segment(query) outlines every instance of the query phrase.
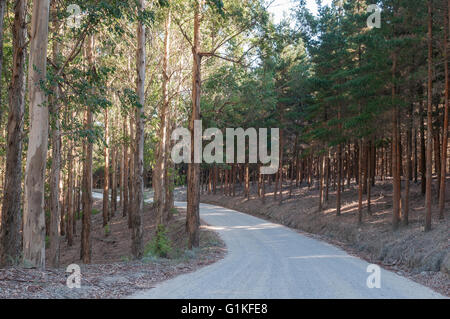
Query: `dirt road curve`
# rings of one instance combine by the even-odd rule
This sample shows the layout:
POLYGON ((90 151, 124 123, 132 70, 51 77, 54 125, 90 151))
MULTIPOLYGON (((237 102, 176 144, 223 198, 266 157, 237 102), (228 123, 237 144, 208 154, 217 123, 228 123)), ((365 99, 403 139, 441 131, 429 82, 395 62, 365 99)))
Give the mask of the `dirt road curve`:
MULTIPOLYGON (((229 253, 223 260, 192 273, 183 275, 162 283, 153 289, 135 294, 130 298, 241 298, 245 299, 260 298, 427 298, 443 298, 443 296, 423 286, 389 271, 381 270, 381 288, 368 289, 367 280, 371 273, 367 273, 368 263, 358 258, 349 255, 342 250, 326 243, 306 237, 283 226, 228 209, 211 205, 201 204, 201 218, 220 234, 227 246, 229 253)), ((176 202, 177 206, 183 207, 186 203, 176 202)))

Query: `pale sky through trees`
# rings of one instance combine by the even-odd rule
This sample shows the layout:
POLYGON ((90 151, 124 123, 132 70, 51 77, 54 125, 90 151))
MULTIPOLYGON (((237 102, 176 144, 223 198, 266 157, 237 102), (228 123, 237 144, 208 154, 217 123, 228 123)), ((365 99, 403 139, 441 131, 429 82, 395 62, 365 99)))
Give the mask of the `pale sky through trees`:
MULTIPOLYGON (((286 16, 287 15, 289 14, 289 10, 295 6, 296 2, 293 0, 275 0, 271 6, 270 5, 269 11, 274 15, 274 19, 276 23, 280 22, 286 12, 286 16)), ((306 0, 308 8, 312 13, 317 14, 317 9, 316 0, 306 0)), ((323 0, 323 5, 329 5, 331 2, 331 0, 323 0)))

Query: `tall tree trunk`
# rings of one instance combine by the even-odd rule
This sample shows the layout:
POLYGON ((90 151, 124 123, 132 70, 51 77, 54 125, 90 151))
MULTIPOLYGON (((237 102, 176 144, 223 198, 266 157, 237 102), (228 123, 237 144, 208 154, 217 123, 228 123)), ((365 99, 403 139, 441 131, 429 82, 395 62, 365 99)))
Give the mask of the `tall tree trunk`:
MULTIPOLYGON (((414 162, 413 167, 414 183, 417 183, 418 181, 418 141, 417 137, 418 131, 415 127, 413 131, 414 132, 413 136, 414 142, 414 162)), ((415 126, 413 123, 413 127, 415 126)), ((416 121, 412 122, 415 123, 415 122, 416 121)), ((414 117, 413 118, 414 120, 414 117)))
POLYGON ((73 147, 72 143, 69 143, 68 158, 68 174, 67 197, 67 228, 66 235, 69 248, 73 245, 73 213, 74 215, 73 206, 73 147))
MULTIPOLYGON (((434 160, 435 172, 437 176, 437 190, 436 194, 438 199, 440 192, 439 187, 440 189, 441 171, 441 158, 440 139, 440 128, 439 130, 440 124, 438 120, 437 123, 437 128, 434 132, 433 139, 434 147, 433 145, 434 156, 434 160)), ((436 111, 437 115, 439 113, 437 104, 436 106, 436 111)))
MULTIPOLYGON (((60 183, 59 187, 60 201, 61 209, 60 224, 60 235, 65 237, 66 233, 66 228, 65 224, 66 220, 65 203, 66 198, 65 193, 65 187, 67 183, 64 174, 64 172, 61 172, 60 183)), ((62 163, 66 163, 67 161, 67 146, 65 145, 63 146, 62 155, 63 153, 62 163)))
POLYGON ((423 103, 424 102, 420 101, 420 127, 421 149, 421 157, 420 169, 421 175, 421 191, 424 196, 426 192, 426 141, 425 136, 424 115, 424 110, 423 103))
POLYGON ((168 176, 167 168, 168 156, 168 150, 167 148, 169 145, 168 141, 169 137, 169 109, 170 105, 169 94, 169 80, 170 82, 169 71, 170 42, 171 15, 169 11, 166 18, 165 25, 164 50, 162 75, 163 79, 162 90, 163 101, 160 112, 160 137, 157 168, 157 176, 156 181, 158 184, 158 188, 160 192, 157 205, 157 223, 164 225, 167 223, 168 217, 167 200, 166 195, 169 185, 166 185, 166 181, 168 176))
POLYGON ((324 195, 324 174, 325 168, 324 170, 325 157, 324 155, 320 155, 319 158, 319 211, 323 211, 324 195))
POLYGON ((49 11, 49 0, 42 0, 33 2, 32 22, 31 20, 29 75, 30 123, 30 130, 27 157, 25 184, 25 198, 23 242, 24 256, 24 262, 26 266, 33 266, 41 269, 45 268, 45 222, 44 199, 45 182, 44 178, 47 156, 49 117, 48 109, 46 104, 47 100, 46 93, 40 86, 41 81, 45 81, 47 56, 49 11))
MULTIPOLYGON (((261 175, 261 179, 262 183, 261 188, 261 195, 262 203, 265 204, 265 183, 266 175, 261 175)), ((269 178, 269 175, 266 176, 269 178)))
POLYGON ((245 165, 245 196, 249 201, 250 193, 250 178, 249 165, 247 162, 245 165))
MULTIPOLYGON (((112 147, 112 176, 111 181, 112 185, 111 190, 112 188, 112 200, 111 205, 110 218, 114 217, 117 210, 117 205, 118 197, 122 198, 121 197, 120 188, 118 193, 118 181, 117 167, 118 165, 118 158, 120 158, 120 154, 119 149, 116 145, 116 127, 118 126, 119 116, 117 110, 114 115, 112 126, 113 128, 113 133, 112 137, 114 145, 112 147)), ((117 100, 116 95, 114 95, 114 99, 117 100)), ((120 174, 119 176, 119 182, 120 180, 120 174)))
POLYGON ((78 204, 78 196, 79 194, 77 190, 78 188, 78 174, 80 163, 81 162, 77 161, 75 163, 74 171, 73 192, 74 192, 73 199, 73 213, 72 218, 73 234, 74 238, 77 234, 77 224, 78 204))
MULTIPOLYGON (((398 130, 398 110, 397 106, 394 106, 392 112, 392 162, 393 184, 393 228, 394 230, 398 229, 399 224, 400 212, 400 194, 398 193, 399 189, 398 185, 401 183, 400 178, 398 167, 398 154, 399 150, 398 149, 399 145, 398 141, 399 137, 398 130)), ((396 73, 396 68, 397 58, 396 53, 393 53, 392 80, 393 78, 392 91, 392 99, 395 104, 396 92, 396 87, 395 83, 396 73)))
POLYGON ((217 187, 218 172, 218 168, 216 164, 214 164, 214 171, 213 188, 213 194, 216 195, 217 187))
MULTIPOLYGON (((59 85, 55 85, 51 99, 50 108, 52 127, 51 132, 52 154, 52 161, 50 177, 50 228, 49 232, 50 236, 49 259, 50 265, 55 268, 59 266, 60 248, 60 239, 59 228, 61 212, 59 188, 61 171, 61 137, 59 111, 59 107, 58 103, 60 90, 59 85)), ((60 23, 57 17, 56 1, 52 5, 53 31, 54 34, 59 34, 60 27, 60 23)), ((58 68, 60 63, 59 59, 60 51, 59 42, 55 40, 53 43, 53 59, 58 68)))
POLYGON ((110 219, 114 217, 117 209, 117 196, 118 198, 117 189, 117 150, 114 146, 112 149, 111 159, 112 165, 111 170, 112 168, 111 175, 111 198, 110 219))
POLYGON ((362 166, 363 168, 363 152, 364 140, 363 140, 359 143, 358 158, 358 209, 358 223, 360 224, 362 223, 362 219, 363 199, 363 171, 362 166))
POLYGON ((232 191, 233 197, 236 196, 237 179, 239 178, 239 164, 232 164, 232 191))
MULTIPOLYGON (((118 207, 122 207, 123 206, 124 196, 124 187, 123 189, 124 183, 124 164, 123 147, 118 145, 117 150, 117 163, 119 166, 119 173, 118 178, 119 178, 118 182, 119 186, 119 200, 118 207)), ((119 125, 118 128, 119 130, 119 125)))
POLYGON ((432 166, 433 134, 432 107, 432 75, 433 62, 432 57, 433 53, 432 34, 432 0, 428 0, 428 70, 428 82, 427 117, 427 139, 426 172, 426 210, 425 231, 431 230, 432 197, 432 166))
POLYGON ((409 208, 410 190, 410 186, 412 171, 412 136, 413 114, 413 104, 410 105, 407 133, 407 168, 406 172, 407 174, 405 184, 405 198, 404 203, 403 222, 404 226, 409 224, 409 208))
MULTIPOLYGON (((337 180, 337 184, 336 207, 336 215, 339 216, 341 215, 341 194, 342 186, 341 188, 342 178, 342 144, 338 144, 337 159, 337 171, 338 175, 337 180)), ((338 119, 340 122, 341 118, 341 108, 339 105, 338 115, 338 119)), ((339 124, 339 131, 341 131, 341 124, 339 124)))
POLYGON ((366 174, 367 178, 366 177, 367 185, 367 209, 370 216, 371 213, 371 195, 372 177, 371 179, 372 171, 372 143, 370 139, 367 145, 367 170, 366 174))
MULTIPOLYGON (((129 191, 128 202, 128 225, 129 229, 132 229, 132 220, 134 211, 135 189, 135 185, 134 181, 135 175, 135 163, 134 159, 136 152, 135 142, 130 144, 129 161, 129 182, 128 187, 129 191)), ((135 131, 134 122, 135 114, 131 113, 130 116, 129 121, 130 141, 135 141, 135 131)))
MULTIPOLYGON (((283 171, 284 151, 284 130, 280 128, 280 146, 279 144, 280 149, 279 154, 280 154, 279 165, 279 184, 280 194, 279 201, 279 205, 282 205, 283 201, 283 171)), ((281 117, 280 122, 283 123, 283 116, 284 108, 282 108, 281 111, 281 117)))
MULTIPOLYGON (((129 181, 129 177, 128 172, 129 174, 128 147, 127 142, 123 142, 122 149, 123 147, 122 155, 122 159, 123 167, 122 165, 123 175, 122 187, 123 189, 123 198, 122 211, 123 211, 122 215, 123 217, 127 216, 128 212, 129 197, 129 187, 128 189, 129 181)), ((127 116, 123 116, 123 133, 125 138, 129 137, 128 136, 128 125, 127 116)))
POLYGON ((448 55, 448 42, 450 10, 450 5, 448 0, 444 0, 445 5, 444 6, 446 13, 444 16, 444 39, 443 43, 444 51, 444 56, 445 82, 445 103, 444 116, 442 149, 441 168, 440 190, 439 201, 439 218, 444 220, 446 187, 447 167, 448 127, 449 123, 448 121, 449 115, 449 91, 450 87, 449 78, 448 55))
MULTIPOLYGON (((134 159, 135 161, 135 174, 134 178, 135 182, 134 193, 134 208, 132 216, 132 244, 131 249, 134 258, 142 258, 144 250, 143 238, 142 217, 144 206, 144 180, 143 176, 144 172, 144 124, 143 119, 145 104, 145 82, 146 50, 145 46, 146 30, 143 22, 139 21, 137 28, 137 37, 138 41, 136 58, 137 76, 137 95, 139 99, 140 107, 136 109, 135 115, 136 127, 136 134, 135 143, 136 151, 134 159)), ((145 0, 139 0, 139 10, 142 15, 145 8, 145 0)))
POLYGON ((330 154, 328 151, 326 158, 326 174, 325 181, 326 179, 325 196, 325 202, 328 202, 329 198, 330 174, 330 154))
POLYGON ((105 136, 105 141, 106 145, 104 147, 104 152, 105 162, 104 172, 103 195, 103 215, 102 213, 103 219, 103 227, 106 227, 108 225, 109 217, 109 169, 110 163, 109 156, 109 147, 110 141, 109 132, 108 113, 108 109, 105 109, 104 114, 105 136))
MULTIPOLYGON (((9 93, 9 108, 6 162, 6 166, 4 192, 1 220, 0 245, 0 266, 3 265, 18 262, 21 254, 22 241, 20 231, 22 223, 21 212, 21 204, 22 190, 21 186, 22 172, 22 144, 23 122, 25 103, 25 62, 26 50, 25 45, 27 34, 26 24, 27 0, 15 0, 14 12, 15 15, 13 27, 13 64, 11 82, 9 93)), ((6 4, 2 0, 2 6, 6 4)))
POLYGON ((191 162, 188 166, 188 179, 187 202, 187 208, 186 225, 189 238, 188 239, 188 245, 189 249, 199 246, 199 225, 200 223, 199 210, 200 164, 195 162, 195 140, 194 133, 195 121, 200 120, 200 108, 201 86, 201 56, 199 51, 200 49, 200 20, 201 0, 195 0, 194 17, 194 38, 192 51, 193 53, 193 69, 192 92, 192 113, 190 122, 191 142, 191 162))
MULTIPOLYGON (((83 210, 82 221, 81 244, 80 258, 85 264, 89 264, 91 261, 91 225, 92 203, 93 203, 92 196, 92 172, 93 150, 92 142, 87 138, 84 139, 84 157, 83 170, 82 193, 83 210)), ((94 53, 95 42, 94 35, 91 35, 88 40, 86 52, 89 66, 92 70, 95 68, 95 58, 94 53)), ((92 130, 93 120, 92 110, 90 105, 87 105, 85 113, 84 126, 85 130, 92 130)))
MULTIPOLYGON (((4 24, 5 10, 7 5, 7 1, 5 0, 0 0, 0 92, 2 92, 3 86, 3 79, 2 77, 4 56, 3 48, 4 32, 4 24)), ((3 100, 2 102, 1 93, 0 96, 0 123, 2 123, 3 115, 3 107, 1 107, 3 100)))

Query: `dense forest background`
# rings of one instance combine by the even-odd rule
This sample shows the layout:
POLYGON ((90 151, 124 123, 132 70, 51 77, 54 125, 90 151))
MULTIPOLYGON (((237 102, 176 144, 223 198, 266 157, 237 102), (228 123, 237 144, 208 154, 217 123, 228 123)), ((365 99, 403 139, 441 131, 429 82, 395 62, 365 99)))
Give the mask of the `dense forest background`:
POLYGON ((187 209, 186 226, 189 248, 198 246, 200 189, 215 193, 219 187, 230 196, 235 196, 235 184, 243 185, 243 196, 249 197, 251 181, 257 183, 257 194, 264 202, 266 185, 275 185, 274 200, 282 202, 286 194, 282 190, 287 185, 288 191, 304 183, 318 182, 319 196, 318 206, 321 211, 333 184, 336 195, 335 214, 341 215, 341 193, 354 182, 358 187, 358 223, 364 223, 366 214, 371 214, 371 189, 378 181, 392 181, 392 228, 407 227, 411 184, 420 184, 425 206, 424 231, 432 230, 432 216, 446 217, 446 179, 449 168, 448 137, 449 72, 448 68, 449 0, 371 0, 333 1, 330 6, 319 5, 318 15, 312 15, 303 0, 297 0, 291 17, 275 24, 268 11, 271 1, 257 0, 79 0, 0 0, 0 195, 1 203, 0 265, 23 263, 32 267, 59 266, 60 242, 73 243, 77 222, 82 224, 80 257, 85 264, 91 261, 91 222, 93 189, 103 189, 103 227, 107 227, 112 216, 119 214, 128 220, 132 242, 131 253, 136 259, 143 256, 142 221, 146 188, 153 188, 158 224, 164 225, 170 220, 174 205, 173 191, 176 186, 187 185, 187 209), (194 128, 194 120, 203 119, 203 128, 280 128, 280 166, 276 175, 260 175, 260 164, 241 163, 213 164, 174 164, 171 159, 171 134, 176 127, 194 128), (366 9, 375 3, 381 11, 381 27, 369 27, 367 21, 371 13, 366 9), (50 253, 46 261, 46 246, 50 253))

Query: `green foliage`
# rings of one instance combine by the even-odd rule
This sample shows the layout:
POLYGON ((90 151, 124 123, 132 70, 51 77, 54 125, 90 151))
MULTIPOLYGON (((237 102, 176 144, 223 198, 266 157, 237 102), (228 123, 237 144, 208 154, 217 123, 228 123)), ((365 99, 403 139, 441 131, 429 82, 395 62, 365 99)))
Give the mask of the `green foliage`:
POLYGON ((224 14, 224 4, 222 0, 206 0, 206 3, 216 10, 216 11, 222 15, 224 14))
POLYGON ((120 258, 122 262, 127 263, 131 261, 131 258, 128 256, 121 256, 121 258, 120 258))
POLYGON ((51 237, 47 236, 45 238, 45 245, 46 249, 49 248, 50 244, 50 238, 51 237))
POLYGON ((108 223, 105 227, 104 225, 104 233, 105 237, 109 236, 111 232, 110 227, 110 226, 108 223))
POLYGON ((172 216, 179 215, 179 211, 175 208, 171 208, 169 212, 171 215, 172 216))
POLYGON ((146 245, 144 253, 147 257, 151 256, 155 256, 165 258, 169 257, 169 255, 172 250, 172 245, 170 240, 167 234, 167 230, 164 225, 158 225, 156 233, 152 240, 146 245))

